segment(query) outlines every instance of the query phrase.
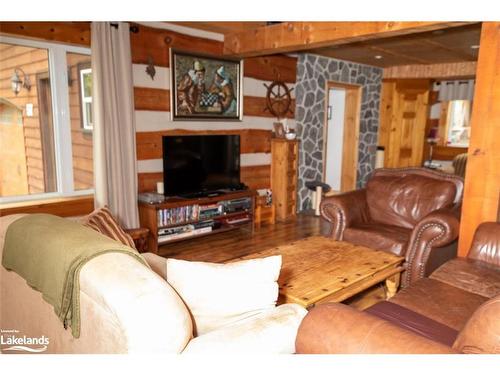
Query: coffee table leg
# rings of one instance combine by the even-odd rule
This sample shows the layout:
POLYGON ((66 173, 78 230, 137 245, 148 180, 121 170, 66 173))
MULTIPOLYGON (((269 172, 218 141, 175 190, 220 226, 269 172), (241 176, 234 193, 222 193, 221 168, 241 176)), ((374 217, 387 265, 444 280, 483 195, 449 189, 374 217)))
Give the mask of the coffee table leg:
POLYGON ((386 298, 388 299, 394 296, 396 293, 400 283, 400 273, 396 273, 396 274, 386 279, 385 283, 386 285, 386 298))

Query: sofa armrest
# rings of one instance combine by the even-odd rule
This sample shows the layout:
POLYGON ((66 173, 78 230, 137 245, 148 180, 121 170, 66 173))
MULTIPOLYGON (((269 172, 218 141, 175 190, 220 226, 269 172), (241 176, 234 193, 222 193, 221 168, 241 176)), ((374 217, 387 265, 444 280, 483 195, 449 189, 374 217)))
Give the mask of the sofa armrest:
POLYGON ((451 348, 399 327, 389 322, 364 312, 359 311, 345 305, 334 303, 330 303, 317 306, 308 313, 300 325, 296 342, 296 353, 301 354, 406 354, 455 353, 451 348))
MULTIPOLYGON (((126 254, 109 253, 93 258, 83 267, 80 274, 80 292, 86 294, 95 305, 95 310, 110 312, 126 339, 127 353, 156 353, 166 354, 178 353, 182 351, 192 336, 193 329, 191 317, 188 310, 174 289, 166 282, 147 267, 126 254), (154 320, 151 315, 155 314, 154 320)), ((115 323, 111 321, 102 321, 95 318, 87 320, 87 330, 99 332, 101 326, 115 323)), ((95 337, 95 333, 90 333, 90 337, 95 337)), ((82 322, 82 331, 84 326, 82 322)))
POLYGON ((330 236, 336 240, 342 240, 343 236, 343 231, 353 223, 356 222, 364 222, 368 221, 368 211, 366 201, 366 190, 364 189, 357 190, 322 199, 320 207, 321 216, 331 224, 330 236))
POLYGON ((296 304, 285 304, 269 310, 199 336, 190 341, 183 353, 198 354, 250 354, 291 354, 295 352, 295 342, 298 328, 307 311, 302 307, 296 304))
POLYGON ((459 218, 457 210, 451 209, 441 209, 433 212, 421 220, 414 228, 411 235, 406 256, 407 270, 402 284, 406 286, 426 276, 426 267, 432 249, 434 248, 446 246, 458 238, 459 230, 459 218))
POLYGON ((149 252, 141 254, 153 271, 160 276, 165 280, 167 280, 167 276, 166 272, 167 268, 167 259, 153 253, 149 252))

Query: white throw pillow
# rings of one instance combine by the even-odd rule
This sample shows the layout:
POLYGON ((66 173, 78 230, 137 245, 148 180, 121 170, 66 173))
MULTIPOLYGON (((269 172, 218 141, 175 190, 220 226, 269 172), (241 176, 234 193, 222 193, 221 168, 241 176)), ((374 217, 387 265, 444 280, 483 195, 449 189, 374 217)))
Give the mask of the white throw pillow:
POLYGON ((198 336, 249 317, 258 314, 275 307, 279 292, 278 281, 282 260, 281 255, 264 258, 248 260, 224 264, 185 261, 173 259, 167 259, 166 272, 168 282, 177 292, 183 300, 192 314, 194 326, 194 334, 198 336))

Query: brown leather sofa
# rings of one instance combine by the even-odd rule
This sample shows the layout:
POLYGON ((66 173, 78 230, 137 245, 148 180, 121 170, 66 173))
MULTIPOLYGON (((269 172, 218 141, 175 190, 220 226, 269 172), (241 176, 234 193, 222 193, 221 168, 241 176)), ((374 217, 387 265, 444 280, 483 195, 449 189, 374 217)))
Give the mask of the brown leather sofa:
POLYGON ((342 240, 406 257, 407 269, 403 276, 402 285, 406 286, 431 272, 446 261, 456 256, 456 244, 459 228, 459 214, 463 191, 463 181, 460 177, 423 168, 404 168, 400 169, 376 169, 365 188, 326 198, 322 202, 320 208, 322 217, 330 223, 330 236, 336 240, 342 240))
POLYGON ((327 354, 356 353, 500 353, 500 223, 483 223, 478 228, 467 258, 457 258, 445 263, 428 278, 423 278, 397 294, 388 301, 381 302, 362 312, 341 304, 326 304, 317 306, 311 310, 301 323, 296 341, 296 353, 323 353, 327 354))

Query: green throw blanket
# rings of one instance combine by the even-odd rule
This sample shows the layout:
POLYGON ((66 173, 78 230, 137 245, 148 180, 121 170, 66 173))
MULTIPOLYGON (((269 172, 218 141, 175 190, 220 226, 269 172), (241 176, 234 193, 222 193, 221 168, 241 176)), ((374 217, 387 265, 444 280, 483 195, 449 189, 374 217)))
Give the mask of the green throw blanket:
POLYGON ((33 214, 21 218, 13 222, 7 229, 3 252, 2 265, 7 269, 15 272, 26 280, 29 286, 42 293, 44 300, 51 304, 65 328, 70 324, 74 338, 80 337, 79 284, 79 273, 83 266, 90 260, 96 256, 111 252, 117 252, 127 254, 149 267, 142 256, 135 250, 111 239, 91 229, 72 221, 48 214, 33 214))

